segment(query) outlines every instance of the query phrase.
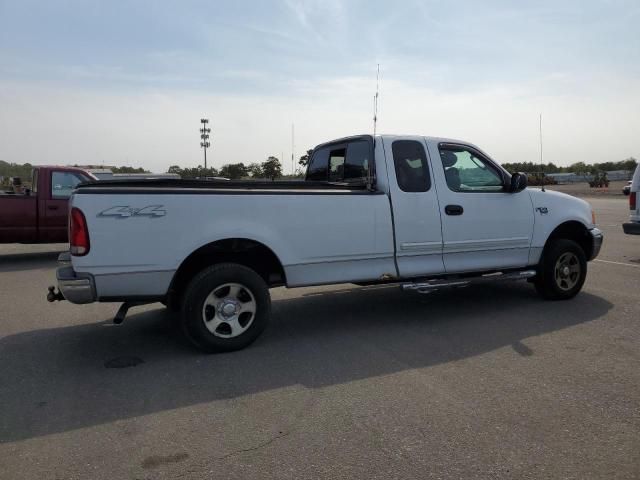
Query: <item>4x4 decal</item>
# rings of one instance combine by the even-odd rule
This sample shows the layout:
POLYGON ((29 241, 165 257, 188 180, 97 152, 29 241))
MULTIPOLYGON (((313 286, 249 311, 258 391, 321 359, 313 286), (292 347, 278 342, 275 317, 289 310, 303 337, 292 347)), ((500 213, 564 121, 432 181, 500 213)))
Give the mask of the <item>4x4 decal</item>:
POLYGON ((151 205, 138 208, 127 206, 114 206, 102 211, 97 215, 100 217, 115 217, 124 218, 145 216, 150 217, 158 217, 165 216, 167 213, 163 205, 151 205))

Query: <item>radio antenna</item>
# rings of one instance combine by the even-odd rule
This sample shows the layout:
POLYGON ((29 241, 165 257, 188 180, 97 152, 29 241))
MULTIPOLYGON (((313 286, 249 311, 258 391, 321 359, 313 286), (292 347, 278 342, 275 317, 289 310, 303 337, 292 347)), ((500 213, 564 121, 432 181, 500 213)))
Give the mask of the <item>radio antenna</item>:
POLYGON ((542 187, 541 189, 544 193, 545 189, 545 185, 544 187, 545 181, 544 168, 543 159, 543 155, 542 132, 542 115, 540 112, 539 119, 539 130, 540 152, 540 157, 541 175, 541 179, 542 187))
POLYGON ((373 127, 374 135, 374 142, 377 128, 377 116, 378 108, 379 86, 379 80, 380 66, 381 65, 377 64, 376 88, 376 90, 373 102, 374 114, 373 118, 374 128, 373 127))
MULTIPOLYGON (((379 80, 380 66, 381 65, 377 64, 376 87, 376 91, 373 100, 373 109, 374 113, 373 118, 373 151, 375 152, 376 145, 377 117, 378 104, 379 90, 379 80)), ((370 163, 367 169, 367 189, 373 192, 375 180, 373 174, 374 164, 374 159, 371 159, 370 163)), ((375 159, 375 153, 374 154, 375 159)))
POLYGON ((295 149, 295 136, 294 123, 292 123, 291 128, 291 159, 292 171, 292 175, 295 175, 295 165, 294 161, 295 149))

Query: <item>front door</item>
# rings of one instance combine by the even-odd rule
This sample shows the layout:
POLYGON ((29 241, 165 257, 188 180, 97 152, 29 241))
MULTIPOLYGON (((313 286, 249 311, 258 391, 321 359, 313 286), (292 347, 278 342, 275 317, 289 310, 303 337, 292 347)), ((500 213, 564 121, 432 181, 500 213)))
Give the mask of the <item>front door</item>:
POLYGON ((530 196, 526 189, 517 193, 508 193, 507 183, 511 179, 500 167, 473 147, 455 144, 432 143, 431 148, 435 174, 441 179, 438 194, 442 218, 443 252, 444 263, 447 273, 527 267, 534 221, 533 208, 530 196))
MULTIPOLYGON (((68 242, 68 205, 69 199, 77 184, 88 179, 77 173, 65 171, 52 171, 50 180, 49 191, 43 206, 40 210, 40 225, 39 227, 41 239, 50 242, 68 242)), ((43 198, 45 192, 41 192, 43 198)))

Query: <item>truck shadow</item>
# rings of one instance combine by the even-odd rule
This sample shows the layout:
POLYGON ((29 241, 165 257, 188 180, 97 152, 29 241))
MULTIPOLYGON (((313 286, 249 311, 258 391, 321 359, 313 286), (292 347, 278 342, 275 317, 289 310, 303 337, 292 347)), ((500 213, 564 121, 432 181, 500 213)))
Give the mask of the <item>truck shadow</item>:
POLYGON ((585 292, 570 302, 546 302, 539 300, 532 288, 525 284, 504 284, 437 293, 426 297, 401 292, 396 286, 327 291, 305 296, 303 290, 294 297, 274 301, 272 324, 258 341, 245 350, 222 355, 204 355, 192 349, 182 337, 170 314, 164 309, 154 309, 131 315, 122 326, 112 326, 109 321, 19 333, 0 339, 0 405, 3 420, 0 424, 0 442, 10 442, 109 423, 114 421, 296 385, 313 389, 466 359, 503 347, 511 348, 514 358, 546 355, 532 350, 523 343, 529 337, 547 334, 600 318, 613 307, 600 297, 585 292), (105 368, 105 364, 118 365, 118 359, 135 359, 131 368, 105 368))
POLYGON ((54 251, 27 253, 0 255, 0 273, 4 273, 40 269, 49 269, 54 268, 57 264, 57 257, 63 250, 58 251, 54 251))

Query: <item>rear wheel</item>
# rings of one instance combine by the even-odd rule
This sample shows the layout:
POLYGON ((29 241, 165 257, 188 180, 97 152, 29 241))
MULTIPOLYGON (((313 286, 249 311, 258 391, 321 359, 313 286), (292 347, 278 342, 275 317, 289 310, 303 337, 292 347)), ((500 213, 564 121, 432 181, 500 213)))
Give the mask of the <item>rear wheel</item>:
POLYGON ((586 278, 587 268, 586 256, 583 250, 576 242, 565 239, 556 239, 546 248, 538 268, 538 273, 535 279, 534 284, 538 293, 546 299, 555 300, 564 300, 572 298, 580 292, 586 278))
POLYGON ((270 315, 270 298, 267 284, 256 272, 242 265, 229 263, 209 267, 197 275, 188 286, 184 297, 182 325, 186 335, 198 348, 211 353, 237 350, 246 347, 256 339, 267 325, 270 315))

